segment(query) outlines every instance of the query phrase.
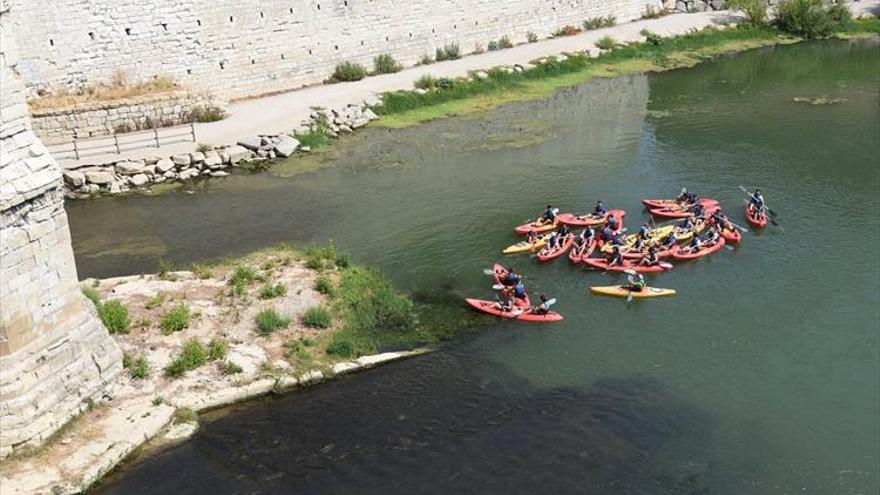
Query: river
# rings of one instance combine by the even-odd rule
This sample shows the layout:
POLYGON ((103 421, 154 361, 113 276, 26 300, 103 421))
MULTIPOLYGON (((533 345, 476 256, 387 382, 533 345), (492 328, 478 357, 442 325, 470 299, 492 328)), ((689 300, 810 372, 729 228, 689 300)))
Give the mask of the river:
POLYGON ((651 284, 678 289, 676 298, 635 302, 589 296, 588 286, 612 284, 616 276, 570 268, 565 258, 544 265, 525 256, 506 260, 526 274, 529 289, 556 297, 565 321, 548 327, 485 319, 485 328, 432 354, 287 395, 255 401, 204 415, 200 430, 190 441, 132 460, 96 488, 94 493, 635 493, 866 494, 880 491, 880 149, 880 42, 820 41, 759 50, 668 73, 592 81, 542 100, 510 104, 483 116, 445 119, 402 130, 370 128, 340 142, 315 162, 331 166, 296 175, 287 164, 263 173, 243 173, 158 197, 125 197, 67 204, 80 277, 153 272, 160 257, 182 266, 194 261, 236 254, 284 241, 299 244, 332 240, 359 261, 384 269, 402 289, 459 301, 463 296, 491 296, 482 270, 499 258, 498 249, 516 240, 511 230, 550 203, 584 211, 598 199, 626 210, 630 228, 646 217, 639 199, 672 195, 683 186, 720 200, 733 219, 743 222, 741 185, 762 188, 781 225, 745 235, 740 245, 650 279, 651 284), (794 100, 822 96, 840 102, 816 105, 794 100))

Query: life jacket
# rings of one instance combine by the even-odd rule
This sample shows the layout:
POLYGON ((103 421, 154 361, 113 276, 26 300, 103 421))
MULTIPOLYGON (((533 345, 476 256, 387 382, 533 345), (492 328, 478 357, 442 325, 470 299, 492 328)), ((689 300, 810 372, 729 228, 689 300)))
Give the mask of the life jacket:
POLYGON ((514 287, 514 295, 518 298, 523 299, 525 296, 525 290, 524 286, 521 282, 517 282, 515 286, 514 287))

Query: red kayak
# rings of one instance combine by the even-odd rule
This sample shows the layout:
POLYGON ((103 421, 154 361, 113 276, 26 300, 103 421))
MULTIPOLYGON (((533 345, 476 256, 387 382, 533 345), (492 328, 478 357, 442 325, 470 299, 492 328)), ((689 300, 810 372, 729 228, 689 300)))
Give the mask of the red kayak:
MULTIPOLYGON (((642 202, 647 207, 652 209, 656 208, 660 208, 681 207, 680 203, 676 203, 675 199, 643 199, 642 202)), ((718 204, 717 200, 709 198, 701 198, 697 202, 705 207, 718 204)))
POLYGON ((584 260, 587 265, 593 268, 605 270, 616 271, 634 270, 638 273, 657 273, 665 271, 669 269, 658 265, 650 266, 646 266, 635 263, 629 260, 624 260, 623 265, 616 265, 609 268, 606 260, 602 258, 589 258, 584 260))
MULTIPOLYGON (((643 258, 647 255, 647 251, 643 251, 639 252, 635 251, 623 252, 622 254, 625 259, 635 259, 639 260, 643 258)), ((669 249, 659 250, 657 251, 657 255, 660 259, 669 257, 680 247, 676 245, 669 249)))
MULTIPOLYGON (((649 210, 651 215, 662 218, 668 218, 672 219, 685 218, 691 215, 693 213, 678 207, 674 208, 654 208, 649 210)), ((720 209, 720 208, 717 204, 713 205, 704 206, 704 211, 706 215, 710 215, 720 209)))
MULTIPOLYGON (((499 263, 495 262, 493 269, 495 274, 494 277, 494 283, 504 285, 502 281, 508 273, 508 269, 499 263)), ((515 303, 517 307, 527 308, 531 306, 530 299, 527 293, 525 293, 525 297, 523 298, 514 297, 515 303)))
POLYGON ((721 234, 725 241, 729 243, 738 243, 741 239, 742 235, 740 231, 736 229, 724 229, 721 234))
POLYGON ((464 299, 468 305, 479 311, 495 316, 506 318, 512 318, 525 321, 536 322, 552 322, 564 320, 561 314, 551 311, 546 314, 535 314, 527 313, 522 308, 518 308, 511 312, 506 312, 496 307, 496 302, 469 298, 464 299))
POLYGON ((574 246, 569 252, 569 261, 573 264, 579 263, 585 259, 590 257, 593 252, 596 248, 598 243, 594 239, 583 251, 582 253, 578 253, 574 246))
POLYGON ((749 224, 756 228, 763 228, 766 226, 767 220, 766 214, 762 215, 753 215, 752 208, 751 210, 750 205, 745 205, 745 217, 749 224))
POLYGON ((574 243, 574 234, 569 234, 566 238, 556 249, 552 250, 547 246, 540 251, 536 256, 538 261, 548 261, 556 258, 568 251, 574 243))
POLYGON ((613 214, 618 217, 617 219, 620 224, 626 211, 622 210, 609 210, 605 215, 590 214, 580 215, 576 215, 569 213, 564 213, 557 215, 557 221, 564 224, 574 227, 599 226, 604 224, 608 216, 613 214))
POLYGON ((672 254, 673 259, 684 260, 696 259, 718 251, 725 245, 725 239, 721 236, 716 243, 710 246, 702 247, 697 252, 682 252, 683 248, 678 250, 672 254))

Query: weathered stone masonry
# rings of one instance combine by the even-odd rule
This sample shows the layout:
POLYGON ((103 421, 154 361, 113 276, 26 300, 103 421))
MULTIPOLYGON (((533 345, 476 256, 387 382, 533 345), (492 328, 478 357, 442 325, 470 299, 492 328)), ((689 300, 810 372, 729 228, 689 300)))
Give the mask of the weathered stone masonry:
POLYGON ((640 17, 648 6, 659 10, 661 0, 272 0, 53 0, 51 7, 34 0, 3 0, 9 10, 9 29, 23 57, 14 65, 31 93, 44 89, 74 88, 88 83, 111 80, 117 71, 123 72, 131 82, 165 74, 197 90, 208 90, 218 97, 227 99, 287 90, 324 81, 340 61, 353 60, 371 68, 374 56, 389 52, 399 61, 408 65, 448 43, 459 43, 462 53, 472 52, 476 43, 483 45, 506 34, 516 43, 525 42, 527 31, 545 38, 564 24, 579 26, 589 17, 612 15, 621 23, 640 17))
POLYGON ((79 412, 107 393, 106 387, 121 372, 121 353, 80 292, 62 194, 61 173, 55 161, 31 131, 22 82, 8 67, 16 62, 14 43, 6 37, 6 14, 0 14, 0 168, 0 459, 20 446, 40 442, 79 412))

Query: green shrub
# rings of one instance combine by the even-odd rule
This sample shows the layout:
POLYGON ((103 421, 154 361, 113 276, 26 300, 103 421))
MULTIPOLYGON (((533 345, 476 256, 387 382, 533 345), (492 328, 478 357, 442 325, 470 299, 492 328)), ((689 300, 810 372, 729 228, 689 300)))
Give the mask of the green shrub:
POLYGON ((656 19, 664 16, 668 13, 662 8, 656 8, 651 5, 647 5, 641 19, 656 19))
POLYGON ((123 352, 122 364, 124 369, 128 369, 132 367, 133 361, 133 357, 129 352, 125 351, 126 352, 123 352))
POLYGON ((382 74, 394 73, 399 71, 403 68, 398 63, 391 54, 381 54, 374 58, 374 66, 375 72, 382 74))
POLYGON ((211 361, 223 360, 226 356, 228 351, 228 342, 220 337, 215 337, 211 339, 208 345, 208 352, 207 359, 211 361))
POLYGON ((142 379, 146 378, 149 374, 149 364, 145 356, 142 353, 137 359, 131 369, 130 374, 131 377, 137 379, 142 379))
POLYGON ((610 36, 604 36, 595 42, 595 46, 603 50, 610 50, 616 47, 617 43, 615 39, 610 36))
POLYGON ((247 286, 258 278, 256 272, 251 266, 239 265, 234 270, 230 278, 229 283, 233 289, 233 293, 237 296, 241 296, 245 294, 247 286))
POLYGON ((436 85, 437 80, 433 75, 429 74, 425 74, 415 81, 414 85, 416 88, 428 90, 433 89, 436 85))
POLYGON ((118 300, 111 300, 99 306, 98 311, 100 319, 111 334, 125 334, 129 332, 130 326, 129 312, 125 306, 118 300))
POLYGON ((348 268, 351 264, 351 258, 347 253, 343 253, 335 252, 336 258, 335 263, 338 268, 343 269, 348 268))
POLYGON ((357 355, 356 347, 353 343, 347 340, 334 340, 326 349, 326 354, 341 357, 353 357, 357 355))
POLYGON ((153 406, 158 406, 164 403, 164 397, 160 395, 158 395, 153 398, 152 403, 153 406))
POLYGON ((183 407, 175 410, 174 417, 174 421, 177 423, 191 423, 197 421, 198 417, 197 413, 193 410, 189 408, 183 407))
POLYGON ((363 79, 367 74, 367 70, 360 64, 348 61, 346 61, 337 65, 331 77, 331 81, 344 82, 357 81, 363 79))
POLYGON ((93 303, 96 308, 99 308, 101 304, 99 292, 95 288, 83 286, 81 289, 82 294, 93 303))
POLYGON ((312 246, 305 249, 304 252, 305 263, 308 268, 318 270, 322 270, 331 268, 337 264, 337 255, 334 243, 330 242, 325 246, 312 246))
POLYGON ((604 17, 599 17, 589 18, 585 20, 583 24, 584 30, 593 30, 601 28, 610 27, 616 25, 616 17, 609 15, 604 17))
POLYGON ((652 45, 659 46, 663 41, 662 37, 656 33, 650 31, 646 29, 641 29, 640 34, 646 38, 646 42, 652 45))
POLYGON ((499 44, 497 41, 493 40, 488 43, 487 48, 490 51, 495 51, 499 50, 499 44))
POLYGON ((445 90, 452 89, 456 84, 456 80, 446 77, 442 77, 437 80, 436 85, 437 89, 445 90))
POLYGON ((218 363, 218 369, 222 375, 231 375, 241 373, 243 370, 241 366, 233 362, 229 361, 223 361, 218 363))
POLYGON ((215 105, 205 105, 203 106, 195 107, 190 111, 184 119, 185 121, 190 122, 206 123, 218 121, 224 119, 226 116, 226 112, 221 108, 215 105))
POLYGON ((268 335, 274 332, 274 331, 288 327, 291 321, 289 317, 282 316, 277 313, 274 308, 269 308, 263 310, 258 313, 255 319, 258 333, 262 335, 268 335))
POLYGON ((505 33, 498 41, 498 45, 500 49, 505 49, 512 48, 513 44, 509 37, 505 33))
POLYGON ((202 280, 212 278, 213 274, 212 270, 206 265, 197 263, 194 263, 191 268, 191 270, 196 277, 202 280))
POLYGON ((460 58, 460 46, 456 43, 448 44, 441 48, 437 48, 435 52, 435 57, 436 61, 453 60, 460 58))
POLYGON ((303 325, 309 328, 317 328, 322 329, 330 327, 332 323, 332 319, 329 313, 325 308, 318 306, 309 308, 301 317, 301 321, 303 325))
POLYGON ((160 292, 154 296, 147 300, 144 306, 146 310, 152 310, 163 305, 165 300, 165 294, 160 292))
POLYGON ((278 283, 274 285, 266 283, 268 284, 263 285, 259 293, 259 298, 265 300, 283 296, 287 294, 287 287, 281 283, 278 283))
POLYGON ((170 281, 174 281, 178 278, 172 273, 173 269, 173 265, 169 261, 165 260, 160 260, 158 264, 157 271, 158 277, 162 280, 170 281))
POLYGON ((741 11, 746 15, 746 24, 753 26, 764 26, 767 22, 767 4, 766 0, 729 0, 725 3, 728 9, 741 11))
POLYGON ((428 65, 434 63, 434 58, 429 54, 424 54, 419 60, 416 65, 428 65))
POLYGON ((198 143, 197 147, 197 151, 204 153, 215 149, 214 145, 203 143, 198 143))
POLYGON ((313 128, 306 132, 298 132, 293 134, 293 137, 297 139, 300 143, 301 147, 308 147, 311 151, 325 145, 330 142, 330 137, 325 129, 313 128))
POLYGON ((180 331, 189 327, 192 314, 190 307, 185 302, 181 301, 161 317, 160 326, 163 335, 168 335, 180 331))
POLYGON ((332 296, 335 292, 335 288, 333 282, 327 275, 321 275, 316 278, 315 287, 316 291, 324 295, 328 296, 332 296))
POLYGON ((832 3, 828 0, 780 0, 777 6, 776 24, 779 29, 785 32, 806 38, 826 37, 837 31, 846 29, 852 21, 852 14, 846 5, 832 3))
POLYGON ((205 364, 207 357, 206 351, 204 345, 196 339, 191 339, 186 342, 180 355, 173 360, 165 369, 166 376, 174 377, 178 377, 205 364))
POLYGON ((581 30, 573 26, 569 25, 566 25, 556 30, 553 34, 553 37, 559 37, 572 36, 577 34, 581 32, 581 30))
POLYGON ((530 31, 526 33, 526 38, 528 43, 534 43, 538 41, 538 35, 533 32, 530 31))

